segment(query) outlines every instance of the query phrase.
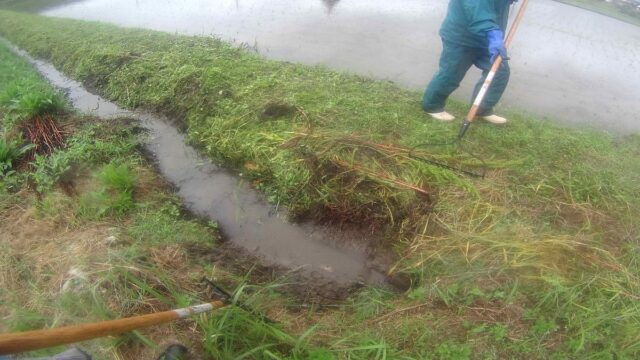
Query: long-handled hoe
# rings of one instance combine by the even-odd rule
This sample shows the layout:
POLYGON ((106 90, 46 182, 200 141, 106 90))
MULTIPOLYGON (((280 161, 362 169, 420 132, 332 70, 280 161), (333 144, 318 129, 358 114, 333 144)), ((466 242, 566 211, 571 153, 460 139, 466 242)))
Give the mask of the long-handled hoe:
MULTIPOLYGON (((471 124, 475 119, 479 107, 482 102, 487 91, 491 84, 496 73, 503 61, 502 56, 497 56, 487 76, 459 130, 457 138, 449 142, 433 143, 425 143, 418 145, 411 149, 409 156, 417 160, 419 160, 471 176, 484 178, 486 171, 486 164, 483 160, 467 151, 462 145, 462 140, 471 124), (474 171, 465 169, 461 166, 456 166, 441 162, 434 158, 426 158, 429 154, 419 150, 425 148, 437 146, 448 146, 451 145, 458 145, 459 149, 478 161, 482 164, 482 168, 481 172, 474 171)), ((509 48, 517 29, 521 22, 526 8, 528 4, 528 0, 523 0, 517 15, 513 22, 511 27, 505 40, 505 47, 509 48)))
MULTIPOLYGON (((0 355, 14 354, 83 341, 102 337, 115 335, 130 331, 161 324, 222 308, 232 303, 232 296, 221 288, 206 279, 206 285, 216 300, 210 302, 184 308, 149 314, 107 321, 75 325, 57 328, 4 334, 0 334, 0 355)), ((262 315, 262 319, 269 320, 262 315)), ((243 310, 247 308, 240 305, 243 310)), ((255 313, 249 309, 248 311, 255 313)))

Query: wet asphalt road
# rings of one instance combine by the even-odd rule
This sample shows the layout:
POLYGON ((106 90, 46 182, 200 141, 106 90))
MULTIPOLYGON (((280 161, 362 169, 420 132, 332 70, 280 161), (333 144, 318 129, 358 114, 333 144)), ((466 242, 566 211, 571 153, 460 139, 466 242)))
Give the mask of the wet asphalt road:
MULTIPOLYGON (((120 25, 199 35, 214 35, 224 39, 257 47, 260 53, 270 58, 327 66, 381 79, 391 80, 407 88, 422 89, 436 69, 441 46, 437 32, 446 10, 447 0, 162 0, 87 0, 46 11, 46 15, 105 21, 120 25)), ((501 109, 514 108, 574 125, 583 124, 620 133, 639 132, 640 125, 640 27, 584 10, 549 0, 532 0, 522 25, 510 51, 512 72, 510 85, 500 105, 501 109)), ((480 72, 471 71, 454 97, 466 100, 480 72)))

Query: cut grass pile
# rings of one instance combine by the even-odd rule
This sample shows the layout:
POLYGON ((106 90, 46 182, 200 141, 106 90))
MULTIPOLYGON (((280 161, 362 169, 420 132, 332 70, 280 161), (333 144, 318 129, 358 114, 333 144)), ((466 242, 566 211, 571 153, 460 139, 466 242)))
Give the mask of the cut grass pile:
MULTIPOLYGON (((183 121, 191 140, 206 153, 251 178, 273 202, 287 206, 295 215, 333 221, 361 223, 382 236, 402 257, 394 269, 414 277, 414 286, 402 299, 370 289, 337 311, 308 319, 320 324, 315 336, 333 352, 344 357, 378 358, 415 357, 466 358, 473 354, 483 357, 603 357, 635 358, 640 352, 639 226, 635 218, 640 209, 640 139, 637 135, 615 138, 599 131, 570 129, 514 112, 508 125, 499 128, 477 123, 467 135, 467 146, 487 160, 491 170, 486 180, 473 180, 410 158, 405 149, 427 141, 445 141, 455 136, 458 125, 429 122, 419 108, 420 95, 386 83, 320 68, 266 60, 215 39, 179 36, 144 30, 122 29, 110 25, 0 12, 0 33, 35 56, 49 60, 66 73, 122 105, 159 111, 183 121), (407 183, 429 193, 429 197, 407 187, 407 183)), ((451 110, 460 117, 466 106, 453 102, 451 110)), ((269 358, 264 351, 256 350, 255 358, 269 358)), ((443 153, 442 160, 458 157, 456 153, 443 153)), ((297 321, 284 312, 280 318, 297 321)))

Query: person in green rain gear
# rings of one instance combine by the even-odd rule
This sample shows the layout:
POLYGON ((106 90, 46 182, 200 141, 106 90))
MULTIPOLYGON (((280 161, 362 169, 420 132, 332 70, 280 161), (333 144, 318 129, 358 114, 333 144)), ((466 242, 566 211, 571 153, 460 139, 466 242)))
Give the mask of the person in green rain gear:
MULTIPOLYGON (((474 65, 482 70, 482 77, 475 87, 472 102, 478 92, 496 57, 500 55, 504 60, 508 59, 504 43, 504 32, 508 21, 509 7, 515 0, 450 0, 447 14, 439 32, 443 43, 443 49, 439 62, 439 69, 427 87, 423 99, 422 109, 437 120, 446 121, 453 121, 455 117, 444 110, 445 104, 448 97, 459 85, 469 68, 474 65)), ((507 85, 510 73, 508 63, 504 61, 496 73, 492 83, 487 92, 478 110, 478 116, 494 124, 504 124, 507 120, 503 117, 498 116, 493 113, 493 109, 501 97, 507 85)))

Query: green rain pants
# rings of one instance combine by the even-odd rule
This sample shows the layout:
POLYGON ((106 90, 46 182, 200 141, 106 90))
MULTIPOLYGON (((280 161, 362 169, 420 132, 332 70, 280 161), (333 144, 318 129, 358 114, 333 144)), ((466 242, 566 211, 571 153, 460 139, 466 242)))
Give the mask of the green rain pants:
MULTIPOLYGON (((472 103, 479 91, 491 67, 490 57, 487 49, 460 45, 443 40, 443 49, 439 63, 439 70, 434 76, 426 89, 423 99, 423 110, 431 113, 444 111, 445 103, 449 95, 457 88, 472 64, 482 70, 482 77, 475 86, 472 98, 472 103)), ((489 115, 493 113, 493 108, 500 99, 507 85, 510 73, 508 62, 503 62, 496 74, 478 110, 478 116, 489 115)))

